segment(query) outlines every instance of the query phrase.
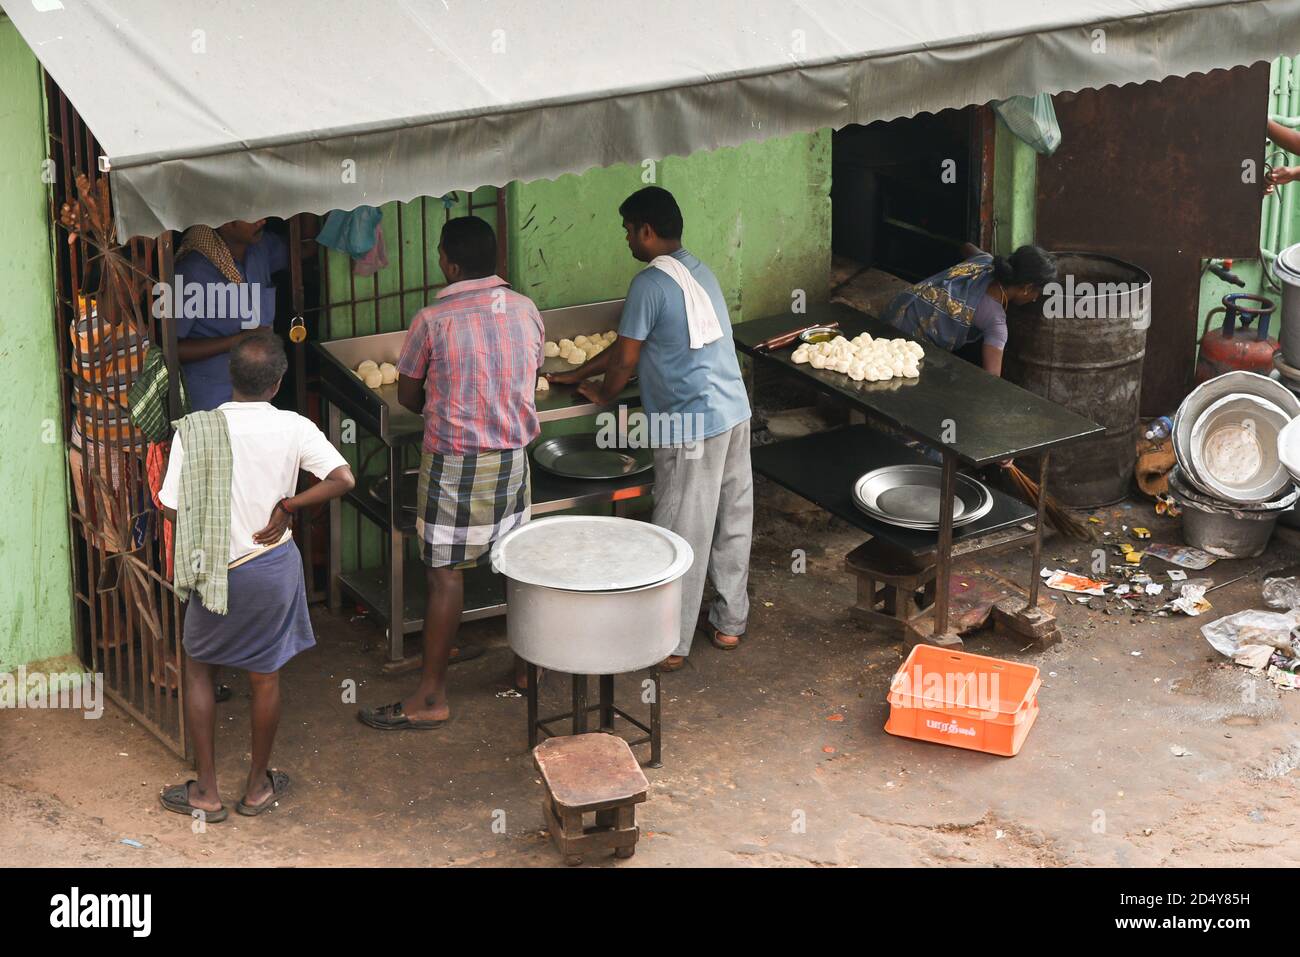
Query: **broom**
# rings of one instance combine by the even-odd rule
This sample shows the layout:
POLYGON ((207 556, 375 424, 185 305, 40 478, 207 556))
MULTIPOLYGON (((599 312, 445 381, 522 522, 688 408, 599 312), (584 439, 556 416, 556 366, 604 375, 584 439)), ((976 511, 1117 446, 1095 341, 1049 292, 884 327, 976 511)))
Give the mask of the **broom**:
MULTIPOLYGON (((1060 533, 1075 540, 1088 542, 1096 539, 1095 533, 1091 527, 1065 508, 1050 495, 1045 494, 1044 513, 1048 523, 1060 533)), ((1039 485, 1028 475, 1013 464, 1003 470, 1010 480, 1016 491, 1028 504, 1037 507, 1042 494, 1039 485)))

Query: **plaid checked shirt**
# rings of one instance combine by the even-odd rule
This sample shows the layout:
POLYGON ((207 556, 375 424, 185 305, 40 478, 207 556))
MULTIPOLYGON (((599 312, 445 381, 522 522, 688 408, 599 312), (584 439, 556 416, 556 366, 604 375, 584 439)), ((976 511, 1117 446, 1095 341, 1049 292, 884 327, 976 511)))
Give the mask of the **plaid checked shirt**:
POLYGON ((517 449, 529 444, 540 432, 534 398, 537 378, 543 362, 544 324, 533 301, 509 288, 504 279, 494 276, 454 283, 439 291, 436 303, 416 313, 397 364, 400 374, 425 380, 423 452, 468 455, 483 451, 517 449))

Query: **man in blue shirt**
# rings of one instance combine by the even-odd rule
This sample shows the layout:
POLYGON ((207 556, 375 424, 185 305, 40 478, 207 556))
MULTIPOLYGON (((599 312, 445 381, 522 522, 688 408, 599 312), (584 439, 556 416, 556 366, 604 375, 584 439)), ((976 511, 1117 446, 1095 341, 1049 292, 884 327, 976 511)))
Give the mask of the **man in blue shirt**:
POLYGON ((178 353, 194 411, 212 410, 233 398, 229 374, 229 351, 242 338, 274 323, 276 308, 276 292, 272 274, 288 267, 287 249, 279 236, 264 231, 265 219, 252 222, 235 221, 216 228, 197 226, 187 231, 177 256, 173 312, 177 325, 178 353))
POLYGON ((579 393, 602 405, 613 402, 634 373, 639 375, 641 398, 654 451, 655 487, 654 522, 683 536, 695 552, 694 564, 683 580, 681 637, 674 654, 662 663, 661 670, 678 670, 690 652, 707 577, 716 591, 706 627, 714 646, 728 651, 737 647, 746 628, 748 613, 747 583, 753 519, 753 480, 750 462, 750 406, 736 355, 725 299, 712 271, 682 246, 683 218, 673 195, 660 187, 648 187, 633 194, 619 207, 629 248, 636 259, 652 265, 631 280, 615 343, 573 372, 550 376, 552 382, 578 385, 579 393), (717 322, 710 339, 689 311, 707 311, 705 295, 717 322), (603 383, 590 378, 603 374, 603 383))

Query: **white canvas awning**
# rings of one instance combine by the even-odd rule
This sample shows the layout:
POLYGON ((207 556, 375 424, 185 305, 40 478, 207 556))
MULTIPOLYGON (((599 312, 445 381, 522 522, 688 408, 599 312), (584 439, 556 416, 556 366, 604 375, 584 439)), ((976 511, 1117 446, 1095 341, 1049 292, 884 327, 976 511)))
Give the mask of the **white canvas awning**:
POLYGON ((192 225, 379 203, 682 154, 798 132, 911 115, 1025 94, 1138 82, 1245 64, 1300 50, 1300 2, 1291 0, 502 0, 0 0, 34 53, 72 101, 107 153, 121 237, 192 225))

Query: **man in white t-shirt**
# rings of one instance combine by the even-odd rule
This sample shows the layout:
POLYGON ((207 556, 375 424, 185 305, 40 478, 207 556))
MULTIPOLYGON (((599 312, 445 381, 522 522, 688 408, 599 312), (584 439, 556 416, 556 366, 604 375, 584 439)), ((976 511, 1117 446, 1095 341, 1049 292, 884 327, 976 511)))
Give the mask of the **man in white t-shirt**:
MULTIPOLYGON (((224 820, 228 813, 219 796, 215 766, 215 706, 212 675, 215 667, 234 667, 248 672, 252 693, 252 757, 245 794, 235 809, 243 815, 258 815, 275 803, 289 785, 288 775, 268 766, 280 712, 279 670, 289 659, 315 644, 308 614, 301 556, 289 532, 293 514, 343 495, 356 484, 347 462, 310 420, 270 405, 288 365, 283 346, 275 335, 259 334, 242 339, 231 351, 229 367, 234 399, 217 407, 225 419, 231 452, 230 512, 226 615, 209 610, 196 590, 187 604, 183 631, 186 721, 195 746, 198 779, 166 788, 159 797, 166 809, 192 815, 199 811, 208 823, 224 820), (309 471, 321 481, 296 495, 300 470, 309 471)), ((176 522, 186 455, 179 432, 175 436, 159 497, 169 518, 176 522)))

